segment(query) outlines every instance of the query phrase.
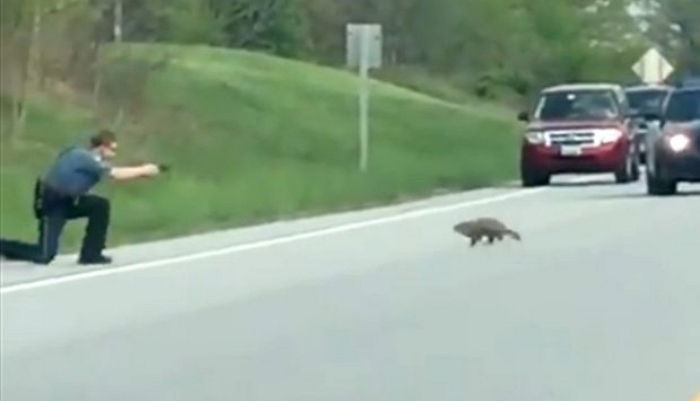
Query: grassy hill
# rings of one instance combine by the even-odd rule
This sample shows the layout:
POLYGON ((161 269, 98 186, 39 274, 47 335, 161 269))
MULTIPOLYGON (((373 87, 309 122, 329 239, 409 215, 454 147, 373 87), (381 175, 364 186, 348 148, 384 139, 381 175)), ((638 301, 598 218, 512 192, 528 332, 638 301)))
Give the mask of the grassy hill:
MULTIPOLYGON (((250 52, 198 47, 151 45, 130 45, 129 51, 141 58, 166 53, 169 59, 167 65, 149 78, 146 101, 136 117, 120 128, 120 161, 155 159, 173 164, 174 172, 154 181, 102 186, 97 190, 113 198, 112 244, 199 232, 297 215, 348 209, 426 195, 437 189, 461 190, 494 184, 516 176, 516 125, 512 112, 504 108, 470 102, 468 106, 453 104, 389 84, 373 81, 370 171, 367 175, 357 172, 357 79, 351 73, 250 52)), ((26 132, 12 145, 3 133, 1 168, 1 236, 34 239, 36 227, 29 208, 33 178, 47 167, 61 147, 85 138, 78 134, 97 127, 92 111, 55 95, 33 96, 26 132)), ((82 229, 73 225, 68 234, 70 246, 74 247, 82 229)))

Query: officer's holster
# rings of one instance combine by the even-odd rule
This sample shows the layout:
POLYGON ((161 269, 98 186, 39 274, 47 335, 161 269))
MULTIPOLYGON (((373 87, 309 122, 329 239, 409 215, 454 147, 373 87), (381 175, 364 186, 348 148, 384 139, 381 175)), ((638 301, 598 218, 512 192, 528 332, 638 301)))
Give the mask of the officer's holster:
POLYGON ((34 214, 37 219, 41 219, 44 215, 45 209, 44 186, 43 182, 41 178, 37 178, 34 189, 34 193, 33 210, 34 214))

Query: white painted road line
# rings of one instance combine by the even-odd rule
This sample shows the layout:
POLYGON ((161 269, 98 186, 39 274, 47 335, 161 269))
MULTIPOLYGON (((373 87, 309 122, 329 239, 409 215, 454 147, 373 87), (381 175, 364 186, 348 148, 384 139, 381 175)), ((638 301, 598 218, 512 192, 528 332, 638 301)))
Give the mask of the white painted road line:
POLYGON ((4 286, 0 288, 0 295, 5 295, 23 292, 73 282, 89 279, 117 275, 137 271, 190 262, 215 257, 255 250, 332 235, 418 218, 452 212, 458 210, 501 202, 533 195, 547 190, 547 188, 535 188, 522 190, 502 195, 457 203, 450 205, 427 208, 369 220, 345 224, 334 227, 281 237, 232 246, 215 250, 201 252, 185 256, 169 258, 122 266, 109 269, 99 270, 4 286))

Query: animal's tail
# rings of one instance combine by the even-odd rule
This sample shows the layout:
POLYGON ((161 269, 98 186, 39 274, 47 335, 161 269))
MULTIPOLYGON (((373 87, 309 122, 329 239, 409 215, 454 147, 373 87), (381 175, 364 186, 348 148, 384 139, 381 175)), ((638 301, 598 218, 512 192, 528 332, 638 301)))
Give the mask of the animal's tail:
POLYGON ((505 233, 505 234, 518 241, 522 241, 522 237, 521 236, 518 232, 511 230, 507 230, 505 233))

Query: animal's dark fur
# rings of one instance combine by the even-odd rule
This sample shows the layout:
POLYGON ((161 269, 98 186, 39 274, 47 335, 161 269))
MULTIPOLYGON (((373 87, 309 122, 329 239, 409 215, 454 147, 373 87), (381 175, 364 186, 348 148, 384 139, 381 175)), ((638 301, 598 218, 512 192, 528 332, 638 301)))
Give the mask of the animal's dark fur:
POLYGON ((510 237, 521 242, 522 239, 520 234, 509 228, 504 224, 498 220, 493 218, 481 218, 474 220, 460 223, 454 226, 454 231, 470 239, 472 247, 485 238, 487 239, 489 244, 493 244, 495 240, 502 241, 506 237, 510 237))

